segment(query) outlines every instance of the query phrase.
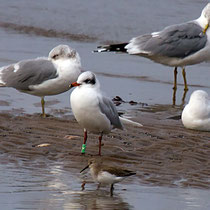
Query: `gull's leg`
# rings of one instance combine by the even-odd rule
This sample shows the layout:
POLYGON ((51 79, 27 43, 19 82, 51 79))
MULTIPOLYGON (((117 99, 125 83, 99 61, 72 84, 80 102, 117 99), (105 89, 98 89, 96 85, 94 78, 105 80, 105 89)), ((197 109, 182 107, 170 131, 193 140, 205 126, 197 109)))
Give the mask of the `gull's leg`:
POLYGON ((188 91, 187 80, 186 79, 186 75, 185 68, 182 68, 182 72, 184 83, 184 91, 188 91))
POLYGON ((101 135, 99 137, 99 151, 98 155, 101 156, 101 144, 103 133, 101 133, 101 135))
POLYGON ((177 88, 177 75, 178 71, 177 73, 177 67, 175 67, 174 70, 174 85, 173 89, 176 90, 177 88))
POLYGON ((86 147, 87 137, 87 131, 88 130, 84 129, 84 139, 81 151, 82 154, 85 154, 86 147))
POLYGON ((44 105, 45 105, 45 102, 44 97, 41 97, 41 101, 42 109, 42 117, 46 118, 44 117, 46 117, 44 105))
POLYGON ((115 184, 111 184, 110 193, 111 198, 113 196, 113 192, 114 188, 113 185, 115 184))
POLYGON ((175 105, 176 101, 176 97, 177 83, 177 75, 178 71, 177 73, 177 67, 175 67, 174 70, 174 81, 173 94, 173 105, 175 105))

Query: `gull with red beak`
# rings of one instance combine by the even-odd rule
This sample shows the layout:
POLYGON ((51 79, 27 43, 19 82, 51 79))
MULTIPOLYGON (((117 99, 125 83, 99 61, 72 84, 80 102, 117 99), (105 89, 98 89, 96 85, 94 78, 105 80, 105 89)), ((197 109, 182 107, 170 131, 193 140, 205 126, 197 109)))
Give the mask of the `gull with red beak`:
POLYGON ((72 83, 71 86, 76 87, 72 92, 70 98, 71 107, 74 115, 77 121, 84 129, 84 140, 81 153, 83 154, 85 153, 87 137, 87 131, 94 133, 99 134, 99 150, 98 154, 101 155, 101 143, 103 134, 109 134, 113 128, 123 129, 123 126, 120 120, 115 106, 111 100, 103 95, 100 90, 100 85, 94 73, 90 72, 91 71, 86 71, 79 76, 77 82, 72 83))

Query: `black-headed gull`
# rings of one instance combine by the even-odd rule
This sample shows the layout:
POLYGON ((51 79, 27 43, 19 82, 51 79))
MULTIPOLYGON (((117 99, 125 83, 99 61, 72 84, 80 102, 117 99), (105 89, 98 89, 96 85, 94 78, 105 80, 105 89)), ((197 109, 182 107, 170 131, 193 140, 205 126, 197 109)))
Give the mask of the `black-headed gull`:
POLYGON ((81 72, 81 64, 79 54, 75 50, 71 48, 67 45, 58 45, 50 51, 48 58, 46 57, 42 57, 34 59, 20 61, 17 63, 6 66, 0 68, 0 87, 12 87, 22 92, 41 97, 42 110, 42 114, 45 118, 44 102, 44 96, 54 95, 62 93, 69 90, 69 84, 76 81, 78 77, 81 72))
POLYGON ((210 97, 209 99, 208 93, 202 90, 196 90, 191 94, 189 102, 185 107, 182 113, 182 122, 185 127, 189 129, 199 130, 204 131, 210 131, 210 97))
POLYGON ((117 52, 125 52, 132 55, 139 55, 150 59, 155 62, 160 63, 164 65, 175 67, 174 72, 174 89, 177 90, 177 67, 181 67, 184 80, 185 90, 187 92, 188 88, 186 79, 185 66, 190 65, 197 64, 205 61, 210 60, 210 31, 209 27, 210 21, 210 3, 208 3, 202 11, 201 15, 198 19, 181 24, 173 25, 169 26, 158 32, 154 32, 150 34, 146 34, 133 38, 127 43, 99 46, 96 52, 112 51, 117 52))
POLYGON ((117 112, 115 106, 111 100, 103 95, 100 90, 100 85, 94 73, 90 72, 91 71, 86 71, 81 74, 78 78, 77 82, 73 83, 72 86, 77 86, 72 92, 70 98, 71 107, 74 115, 77 121, 81 126, 84 130, 84 141, 81 153, 85 153, 86 144, 87 138, 87 131, 94 133, 99 134, 99 155, 101 155, 101 143, 103 134, 109 134, 113 128, 123 129, 123 125, 122 125, 117 112))
POLYGON ((100 186, 100 184, 110 184, 111 186, 110 191, 110 195, 113 196, 114 184, 120 182, 125 179, 125 178, 136 174, 135 172, 122 168, 105 165, 102 162, 102 160, 98 159, 97 160, 93 158, 88 161, 88 165, 83 169, 80 172, 80 173, 87 169, 88 168, 90 168, 90 172, 94 181, 99 183, 98 189, 100 186))

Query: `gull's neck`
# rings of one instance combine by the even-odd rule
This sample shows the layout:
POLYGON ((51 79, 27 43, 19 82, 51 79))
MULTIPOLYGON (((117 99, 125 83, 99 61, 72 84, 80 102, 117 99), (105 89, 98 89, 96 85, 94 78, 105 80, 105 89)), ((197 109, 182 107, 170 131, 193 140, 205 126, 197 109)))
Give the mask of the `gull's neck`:
POLYGON ((204 29, 208 23, 208 21, 206 17, 202 14, 201 15, 198 19, 194 20, 204 29))

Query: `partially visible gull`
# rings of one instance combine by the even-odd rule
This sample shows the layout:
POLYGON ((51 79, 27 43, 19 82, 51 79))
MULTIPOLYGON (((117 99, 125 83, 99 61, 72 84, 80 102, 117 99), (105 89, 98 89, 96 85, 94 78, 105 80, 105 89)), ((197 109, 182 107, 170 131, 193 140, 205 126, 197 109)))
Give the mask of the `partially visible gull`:
POLYGON ((177 90, 177 67, 181 67, 184 80, 185 92, 188 88, 186 79, 185 66, 197 64, 206 61, 210 60, 210 31, 209 27, 210 21, 210 3, 208 3, 202 11, 201 15, 198 19, 181 24, 173 25, 169 26, 158 32, 154 32, 150 34, 146 34, 133 38, 127 43, 99 46, 96 52, 114 51, 115 52, 125 52, 132 55, 137 55, 145 57, 150 59, 155 62, 160 63, 164 65, 175 67, 174 72, 174 89, 177 90))
POLYGON ((41 97, 42 113, 43 117, 46 116, 44 108, 45 101, 44 100, 44 96, 54 95, 62 93, 69 90, 69 84, 75 82, 81 72, 81 64, 79 54, 75 50, 71 48, 67 45, 58 45, 50 51, 48 58, 46 57, 42 57, 34 59, 20 61, 17 63, 6 66, 0 68, 0 87, 11 87, 16 89, 22 92, 41 97))
POLYGON ((191 94, 189 102, 185 107, 182 113, 182 122, 185 127, 189 129, 199 130, 204 131, 210 131, 210 99, 207 92, 206 92, 202 90, 196 90, 191 94))

